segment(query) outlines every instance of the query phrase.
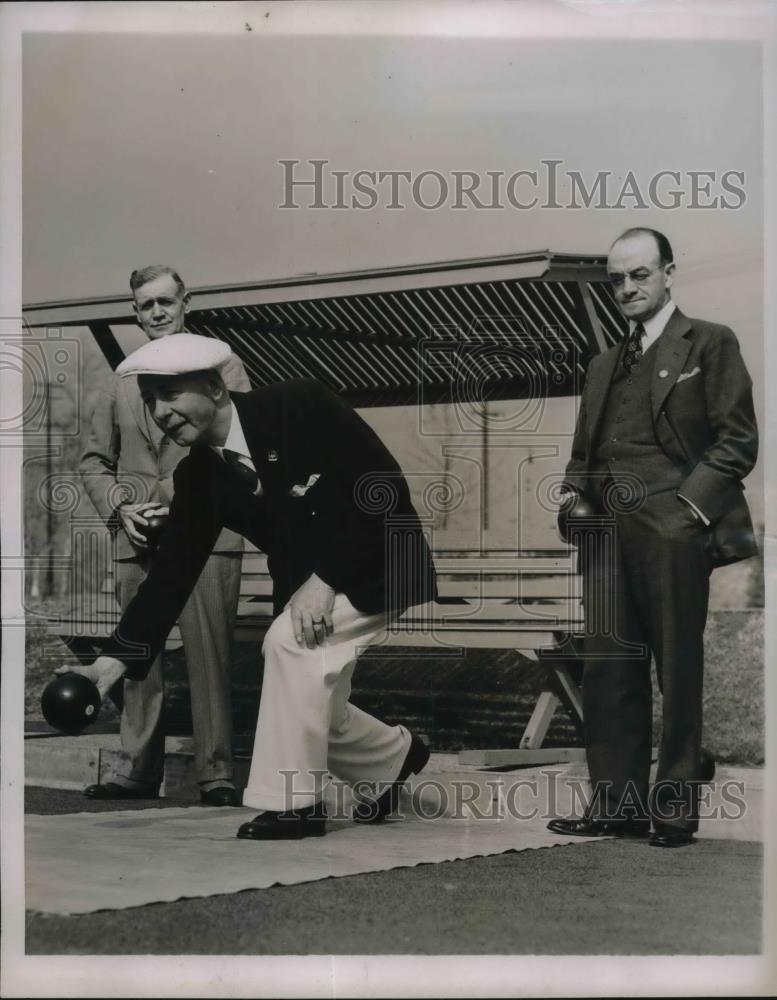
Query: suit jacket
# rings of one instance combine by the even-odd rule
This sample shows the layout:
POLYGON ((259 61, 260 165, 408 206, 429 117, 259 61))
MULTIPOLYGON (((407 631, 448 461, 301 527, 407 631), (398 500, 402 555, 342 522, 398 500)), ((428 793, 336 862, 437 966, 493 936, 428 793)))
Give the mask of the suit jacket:
MULTIPOLYGON (((86 491, 95 507, 114 535, 114 558, 118 560, 137 559, 138 551, 120 526, 116 510, 123 499, 130 503, 155 502, 170 504, 173 494, 173 472, 189 450, 164 435, 151 418, 143 402, 134 376, 123 378, 113 375, 108 386, 100 389, 92 416, 88 440, 78 468, 86 491)), ((232 356, 221 372, 228 389, 249 390, 250 384, 240 359, 232 356)), ((214 552, 242 551, 242 538, 225 530, 214 545, 214 552)))
POLYGON ((436 598, 435 574, 430 551, 399 466, 371 428, 346 404, 314 379, 299 379, 232 396, 263 489, 260 498, 253 495, 238 474, 208 446, 194 446, 175 471, 172 508, 149 573, 103 652, 125 661, 129 678, 142 679, 178 616, 221 529, 225 526, 243 535, 267 553, 276 614, 284 607, 296 589, 314 572, 359 610, 370 615, 384 610, 395 613, 436 598), (387 517, 395 530, 387 532, 387 517))
MULTIPOLYGON (((752 522, 741 482, 752 469, 757 456, 758 434, 753 405, 751 379, 741 356, 736 335, 725 326, 688 318, 675 308, 657 343, 651 397, 653 423, 657 442, 684 477, 677 492, 697 506, 711 522, 709 549, 715 567, 747 558, 757 553, 752 522)), ((592 359, 586 379, 565 482, 583 494, 590 492, 588 476, 592 467, 598 432, 613 374, 622 352, 620 343, 592 359)))

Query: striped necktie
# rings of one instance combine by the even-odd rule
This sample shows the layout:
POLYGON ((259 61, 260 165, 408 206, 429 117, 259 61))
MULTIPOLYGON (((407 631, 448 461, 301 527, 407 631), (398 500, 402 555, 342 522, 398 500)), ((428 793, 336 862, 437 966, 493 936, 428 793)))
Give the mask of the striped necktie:
POLYGON ((238 475, 248 487, 252 493, 256 493, 258 485, 258 475, 256 471, 240 460, 240 454, 229 449, 223 449, 222 453, 226 462, 238 475))
POLYGON ((623 364, 626 372, 630 375, 643 358, 642 341, 645 335, 645 330, 642 323, 638 322, 629 337, 626 346, 623 357, 623 364))

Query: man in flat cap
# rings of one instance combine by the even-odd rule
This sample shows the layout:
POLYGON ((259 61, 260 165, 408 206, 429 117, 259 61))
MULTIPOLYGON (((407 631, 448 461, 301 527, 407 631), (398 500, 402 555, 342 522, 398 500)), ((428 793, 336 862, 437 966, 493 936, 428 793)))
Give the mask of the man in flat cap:
POLYGON ((267 554, 276 616, 265 637, 263 685, 251 769, 242 804, 263 811, 237 831, 240 838, 264 840, 316 836, 325 833, 321 782, 326 771, 358 787, 375 786, 354 813, 363 822, 381 821, 396 804, 399 784, 425 766, 430 751, 402 726, 388 726, 349 703, 351 677, 359 650, 382 636, 393 616, 436 597, 435 575, 430 552, 399 466, 370 427, 338 397, 314 379, 293 380, 245 393, 227 391, 221 373, 232 352, 221 342, 183 333, 172 342, 154 341, 134 353, 117 370, 122 377, 136 376, 148 412, 163 432, 191 452, 175 469, 173 501, 149 575, 127 608, 102 657, 78 671, 95 680, 103 696, 121 676, 142 680, 181 611, 223 527, 242 534, 267 554), (387 546, 386 515, 369 502, 377 488, 393 496, 392 522, 402 525, 402 544, 387 546))
MULTIPOLYGON (((91 420, 89 437, 79 468, 87 494, 114 534, 114 571, 117 601, 124 611, 148 572, 152 550, 145 535, 148 515, 165 515, 173 493, 173 472, 188 450, 152 422, 143 404, 135 377, 114 377, 100 390, 91 420)), ((225 530, 220 534, 179 619, 191 695, 195 774, 203 803, 214 807, 240 804, 233 783, 230 648, 239 595, 243 538, 225 530)), ((164 765, 163 680, 161 656, 156 656, 143 680, 125 681, 120 740, 128 762, 113 781, 87 786, 85 796, 96 799, 157 798, 164 765)), ((170 266, 156 265, 134 271, 129 279, 139 324, 152 342, 182 334, 190 298, 179 275, 170 266)), ((221 372, 229 389, 248 390, 251 386, 239 358, 231 357, 221 372)))

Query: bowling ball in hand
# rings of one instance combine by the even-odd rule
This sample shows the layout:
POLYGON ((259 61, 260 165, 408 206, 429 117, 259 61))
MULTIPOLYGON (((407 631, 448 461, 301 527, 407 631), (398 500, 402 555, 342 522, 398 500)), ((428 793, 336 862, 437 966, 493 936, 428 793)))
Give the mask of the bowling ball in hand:
POLYGON ((58 676, 49 683, 44 690, 41 699, 41 707, 43 715, 48 724, 63 733, 74 735, 81 732, 95 721, 99 712, 101 700, 97 686, 88 678, 76 673, 67 673, 58 676))
POLYGON ((162 530, 168 519, 168 514, 149 513, 143 515, 147 522, 147 526, 139 525, 137 526, 146 539, 151 549, 153 549, 157 546, 162 530))
POLYGON ((596 526, 590 522, 601 514, 592 503, 582 494, 569 493, 558 512, 558 529, 563 540, 574 544, 580 530, 584 527, 589 529, 596 526))

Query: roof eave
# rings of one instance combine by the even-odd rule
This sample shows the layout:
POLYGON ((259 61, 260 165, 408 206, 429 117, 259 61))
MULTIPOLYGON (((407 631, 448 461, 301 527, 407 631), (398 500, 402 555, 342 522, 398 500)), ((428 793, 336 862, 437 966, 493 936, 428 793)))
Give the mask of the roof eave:
MULTIPOLYGON (((215 286, 201 286, 190 290, 193 311, 357 295, 366 295, 494 281, 535 279, 552 277, 558 280, 576 278, 584 280, 603 276, 605 258, 599 255, 559 254, 546 250, 538 252, 327 274, 304 274, 288 278, 215 286)), ((23 308, 26 322, 31 327, 84 324, 97 321, 134 322, 131 295, 86 298, 26 304, 23 308)))

